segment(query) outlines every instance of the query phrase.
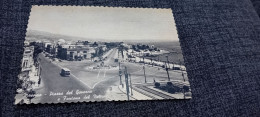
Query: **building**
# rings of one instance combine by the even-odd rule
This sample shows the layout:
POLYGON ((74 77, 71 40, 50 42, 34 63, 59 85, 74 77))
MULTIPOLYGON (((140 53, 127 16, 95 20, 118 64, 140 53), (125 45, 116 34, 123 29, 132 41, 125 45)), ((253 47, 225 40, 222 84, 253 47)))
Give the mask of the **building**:
POLYGON ((73 61, 76 60, 89 59, 93 56, 92 55, 96 53, 96 51, 94 47, 90 47, 89 45, 60 45, 62 46, 58 46, 57 53, 57 57, 64 60, 69 60, 73 61))
POLYGON ((76 42, 75 45, 89 45, 89 42, 87 41, 80 41, 80 40, 76 42))
POLYGON ((25 71, 30 70, 30 69, 34 62, 33 63, 33 58, 34 46, 26 46, 28 47, 24 47, 24 50, 22 62, 22 71, 25 71))
POLYGON ((29 75, 32 71, 34 63, 33 56, 34 50, 34 46, 30 46, 26 45, 24 48, 23 58, 22 60, 21 69, 22 67, 21 72, 18 77, 20 77, 18 78, 24 82, 22 86, 22 88, 26 89, 28 87, 29 75))

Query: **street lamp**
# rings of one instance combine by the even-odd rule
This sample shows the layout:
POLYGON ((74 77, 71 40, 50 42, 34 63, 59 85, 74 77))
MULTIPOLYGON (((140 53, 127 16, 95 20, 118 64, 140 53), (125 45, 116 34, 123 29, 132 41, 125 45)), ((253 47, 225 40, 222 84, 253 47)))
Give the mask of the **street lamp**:
POLYGON ((130 85, 131 91, 131 95, 133 95, 132 86, 131 78, 131 74, 128 74, 130 79, 130 85))
POLYGON ((144 56, 143 54, 143 62, 145 66, 144 56))
MULTIPOLYGON (((169 72, 168 73, 169 67, 168 69, 167 64, 165 64, 166 69, 168 78, 168 81, 170 81, 169 72)), ((168 56, 166 56, 168 64, 169 66, 168 56)))
POLYGON ((121 76, 122 76, 122 72, 123 71, 119 70, 120 81, 120 85, 122 85, 122 81, 121 76))
POLYGON ((145 71, 145 66, 143 66, 144 74, 145 79, 145 83, 147 83, 145 71))
POLYGON ((125 78, 126 88, 127 98, 129 102, 129 87, 128 78, 127 67, 125 67, 125 78))
POLYGON ((170 68, 168 57, 169 56, 166 56, 167 60, 168 67, 170 68))
POLYGON ((121 84, 123 88, 122 81, 121 77, 122 75, 122 71, 120 67, 120 61, 119 64, 119 70, 120 82, 120 86, 121 84))

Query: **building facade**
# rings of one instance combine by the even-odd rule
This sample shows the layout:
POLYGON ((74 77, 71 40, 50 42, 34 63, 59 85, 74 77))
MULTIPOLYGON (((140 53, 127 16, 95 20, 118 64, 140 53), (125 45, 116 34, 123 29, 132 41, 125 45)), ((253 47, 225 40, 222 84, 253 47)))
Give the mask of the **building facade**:
POLYGON ((92 55, 96 53, 96 52, 94 47, 90 47, 89 45, 61 45, 56 48, 58 48, 57 51, 57 57, 64 60, 69 60, 74 61, 86 59, 92 59, 90 58, 94 56, 92 55))
POLYGON ((34 46, 25 45, 24 50, 22 62, 21 67, 22 68, 20 73, 18 77, 19 77, 19 80, 23 81, 22 86, 21 88, 23 89, 27 89, 28 85, 29 87, 30 79, 29 74, 32 72, 34 64, 33 54, 34 52, 34 46))

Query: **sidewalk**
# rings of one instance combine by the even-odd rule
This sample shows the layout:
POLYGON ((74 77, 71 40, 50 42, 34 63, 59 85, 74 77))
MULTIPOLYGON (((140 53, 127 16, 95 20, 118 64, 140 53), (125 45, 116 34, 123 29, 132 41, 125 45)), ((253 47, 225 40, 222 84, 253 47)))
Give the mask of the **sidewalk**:
POLYGON ((39 76, 40 72, 40 70, 38 74, 36 73, 39 71, 36 71, 40 68, 37 69, 34 65, 32 68, 32 71, 29 75, 30 81, 34 82, 34 85, 33 83, 31 88, 34 89, 38 88, 39 77, 41 76, 39 76))
MULTIPOLYGON (((118 86, 111 86, 109 90, 107 92, 105 97, 108 98, 105 100, 112 101, 123 101, 127 100, 127 95, 118 88, 118 86)), ((130 97, 130 100, 136 100, 134 99, 130 97)))
MULTIPOLYGON (((106 95, 107 99, 107 100, 112 101, 112 100, 117 101, 123 101, 127 100, 126 90, 124 86, 124 88, 122 88, 122 85, 117 85, 119 86, 113 86, 108 90, 106 95)), ((146 96, 134 90, 132 90, 133 91, 133 95, 131 95, 131 87, 130 89, 129 87, 129 96, 130 100, 151 100, 152 98, 146 96)))
MULTIPOLYGON (((132 92, 133 90, 132 94, 134 95, 131 95, 131 87, 129 87, 129 96, 133 98, 135 100, 151 100, 153 99, 143 94, 138 92, 136 90, 135 91, 133 87, 132 92)), ((126 94, 126 87, 125 85, 123 89, 122 85, 119 85, 118 88, 119 90, 125 94, 126 94)))
MULTIPOLYGON (((29 84, 31 85, 25 90, 28 90, 33 89, 34 91, 38 89, 39 88, 41 87, 38 86, 39 78, 39 73, 37 74, 38 69, 33 65, 31 69, 31 72, 29 74, 29 81, 33 84, 29 84)), ((27 96, 27 93, 24 91, 20 91, 18 92, 20 93, 16 94, 15 99, 15 104, 17 104, 21 102, 29 104, 27 103, 29 103, 29 99, 25 96, 27 96)))

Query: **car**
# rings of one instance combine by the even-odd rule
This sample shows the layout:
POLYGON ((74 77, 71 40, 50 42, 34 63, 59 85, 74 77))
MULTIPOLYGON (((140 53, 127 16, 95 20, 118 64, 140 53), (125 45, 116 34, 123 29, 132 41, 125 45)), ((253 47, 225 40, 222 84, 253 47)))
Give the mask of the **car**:
POLYGON ((62 76, 67 77, 65 76, 70 76, 70 70, 67 68, 62 68, 60 74, 62 76))

